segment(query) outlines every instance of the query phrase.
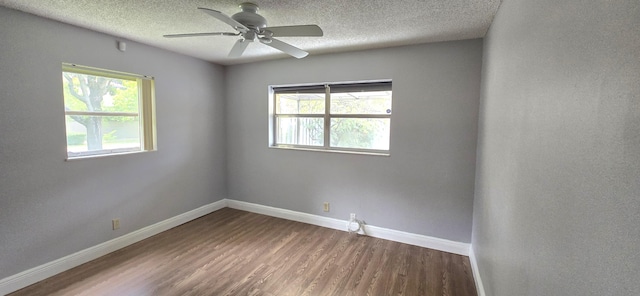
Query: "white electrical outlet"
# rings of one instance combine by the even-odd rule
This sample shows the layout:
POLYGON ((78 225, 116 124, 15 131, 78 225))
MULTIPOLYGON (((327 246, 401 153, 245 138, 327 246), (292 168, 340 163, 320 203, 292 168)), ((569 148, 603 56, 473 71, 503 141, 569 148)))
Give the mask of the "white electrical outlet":
POLYGON ((330 206, 329 202, 324 202, 324 204, 323 208, 324 212, 329 212, 330 210, 330 206))
POLYGON ((118 219, 113 219, 112 222, 112 226, 113 230, 116 230, 120 228, 120 220, 118 219))
POLYGON ((351 213, 350 216, 350 220, 348 221, 355 221, 356 219, 356 215, 355 213, 351 213))

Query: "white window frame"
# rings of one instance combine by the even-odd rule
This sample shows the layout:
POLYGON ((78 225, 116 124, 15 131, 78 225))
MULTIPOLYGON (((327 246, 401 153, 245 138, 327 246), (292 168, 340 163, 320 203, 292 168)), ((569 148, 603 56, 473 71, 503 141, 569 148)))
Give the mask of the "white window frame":
MULTIPOLYGON (((140 148, 131 148, 107 149, 78 152, 69 152, 67 147, 67 160, 125 154, 153 151, 157 150, 156 127, 155 104, 155 84, 154 77, 145 75, 134 74, 109 70, 86 66, 68 63, 62 63, 62 73, 67 72, 120 79, 133 80, 137 82, 139 94, 138 113, 124 112, 88 111, 80 111, 64 110, 65 118, 69 115, 100 116, 139 116, 140 148)), ((66 128, 65 129, 65 139, 67 139, 66 128)), ((63 94, 63 103, 64 101, 64 92, 63 94)), ((65 128, 67 123, 65 122, 65 128)))
POLYGON ((330 126, 332 118, 362 118, 366 119, 373 118, 388 118, 391 122, 392 112, 385 114, 331 114, 330 110, 331 106, 331 87, 335 86, 339 87, 360 86, 364 88, 371 87, 379 87, 382 85, 388 85, 389 91, 392 91, 392 80, 376 80, 374 81, 364 81, 346 82, 324 83, 269 86, 269 147, 271 148, 331 152, 360 154, 389 156, 391 147, 391 137, 389 134, 389 149, 385 150, 355 148, 335 147, 331 147, 330 138, 330 126), (324 134, 323 146, 319 146, 277 143, 278 135, 278 118, 323 118, 324 125, 323 136, 324 134), (321 88, 323 86, 325 90, 325 111, 321 114, 277 114, 276 95, 278 91, 285 90, 289 91, 297 88, 304 89, 321 88))

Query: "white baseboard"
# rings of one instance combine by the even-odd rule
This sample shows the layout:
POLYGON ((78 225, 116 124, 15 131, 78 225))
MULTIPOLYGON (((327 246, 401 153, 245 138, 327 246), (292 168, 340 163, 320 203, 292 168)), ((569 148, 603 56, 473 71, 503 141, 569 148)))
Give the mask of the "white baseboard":
POLYGON ((477 260, 473 248, 469 248, 469 258, 471 265, 472 270, 478 296, 485 296, 486 294, 484 288, 483 283, 480 276, 477 260))
MULTIPOLYGON (((364 231, 366 235, 370 236, 409 244, 461 255, 469 256, 470 244, 422 235, 384 228, 370 225, 366 225, 364 231)), ((331 218, 305 213, 283 209, 251 203, 227 199, 227 206, 231 208, 247 211, 304 223, 335 229, 345 231, 347 231, 347 227, 348 221, 331 218)))
POLYGON ((226 200, 220 200, 157 223, 132 232, 111 240, 39 266, 0 280, 0 295, 4 295, 23 288, 57 274, 90 261, 159 233, 190 221, 220 209, 226 207, 226 200))
POLYGON ((469 255, 470 244, 433 237, 390 229, 383 228, 375 226, 366 225, 365 228, 366 235, 398 242, 437 250, 465 256, 469 255))
POLYGON ((347 221, 331 218, 305 213, 262 205, 240 201, 226 199, 227 207, 274 217, 300 222, 338 230, 346 230, 347 221))

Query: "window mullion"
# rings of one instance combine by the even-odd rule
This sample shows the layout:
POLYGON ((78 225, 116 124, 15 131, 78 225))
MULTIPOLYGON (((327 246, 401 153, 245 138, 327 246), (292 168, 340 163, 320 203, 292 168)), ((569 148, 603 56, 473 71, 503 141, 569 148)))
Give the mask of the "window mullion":
POLYGON ((277 114, 274 116, 281 118, 324 118, 324 114, 277 114))
POLYGON ((329 84, 325 84, 325 103, 324 124, 324 147, 329 149, 330 145, 330 90, 331 92, 329 84))
POLYGON ((139 113, 127 112, 118 112, 96 111, 80 111, 66 110, 65 113, 67 115, 89 116, 94 116, 98 117, 101 116, 109 117, 113 116, 128 117, 132 117, 139 116, 139 113))
POLYGON ((383 114, 333 114, 332 113, 331 118, 363 118, 367 119, 372 118, 391 118, 391 115, 383 114))

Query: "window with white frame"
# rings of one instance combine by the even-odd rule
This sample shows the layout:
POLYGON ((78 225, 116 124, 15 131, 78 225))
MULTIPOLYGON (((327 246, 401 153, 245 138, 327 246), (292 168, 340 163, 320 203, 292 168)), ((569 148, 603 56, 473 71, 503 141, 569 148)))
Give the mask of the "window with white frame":
POLYGON ((82 157, 125 153, 155 150, 155 130, 154 81, 153 77, 112 71, 70 64, 62 64, 62 80, 65 115, 67 154, 67 159, 82 157))
POLYGON ((392 81, 378 81, 376 82, 344 83, 337 83, 318 85, 286 86, 273 86, 272 108, 272 147, 324 150, 370 153, 389 154, 390 140, 390 130, 392 107, 392 81))

